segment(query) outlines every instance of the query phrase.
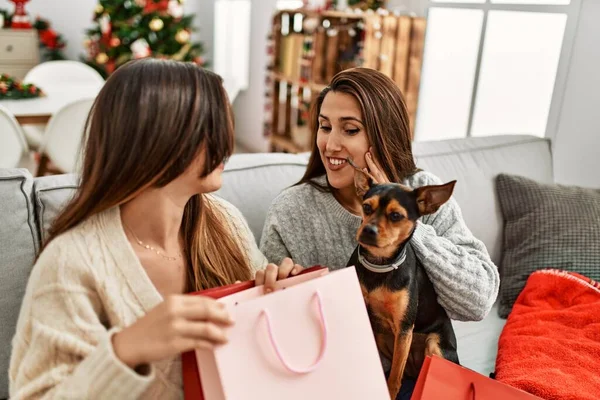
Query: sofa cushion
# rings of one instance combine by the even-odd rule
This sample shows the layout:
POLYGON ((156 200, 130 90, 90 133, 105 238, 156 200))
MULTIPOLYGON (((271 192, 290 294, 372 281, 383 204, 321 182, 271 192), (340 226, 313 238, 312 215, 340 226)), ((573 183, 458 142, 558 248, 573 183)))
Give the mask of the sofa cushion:
POLYGON ((42 243, 47 239, 47 232, 50 226, 58 214, 73 196, 78 186, 78 180, 77 175, 73 174, 48 176, 36 178, 34 184, 34 198, 36 210, 36 214, 38 217, 38 226, 40 230, 40 235, 42 243))
POLYGON ((503 221, 495 190, 495 177, 500 173, 519 174, 541 182, 552 183, 553 179, 550 143, 547 139, 530 136, 496 136, 449 140, 437 142, 414 142, 414 155, 418 166, 436 175, 445 182, 456 179, 457 183, 453 195, 460 206, 465 222, 476 237, 484 242, 494 263, 499 266, 502 250, 502 235, 503 221))
POLYGON ((240 210, 248 222, 258 244, 259 243, 266 215, 273 200, 282 190, 298 182, 305 172, 308 158, 307 154, 298 155, 279 153, 269 153, 265 154, 235 154, 227 164, 223 176, 223 186, 216 194, 230 202, 240 210))
POLYGON ((475 322, 456 321, 452 321, 457 341, 457 351, 461 365, 487 376, 495 370, 496 357, 498 350, 498 339, 507 321, 499 317, 498 310, 499 304, 496 302, 489 313, 483 320, 475 322))
POLYGON ((533 180, 518 176, 502 174, 497 177, 497 190, 502 212, 505 219, 504 242, 504 252, 501 266, 500 313, 502 317, 507 317, 531 273, 539 269, 554 268, 580 273, 596 281, 600 281, 600 190, 552 184, 541 184, 533 180))
POLYGON ((0 169, 0 230, 0 356, 0 398, 8 397, 8 372, 12 338, 14 334, 21 303, 25 290, 28 277, 35 259, 38 246, 38 238, 33 211, 32 192, 33 178, 26 169, 0 169))

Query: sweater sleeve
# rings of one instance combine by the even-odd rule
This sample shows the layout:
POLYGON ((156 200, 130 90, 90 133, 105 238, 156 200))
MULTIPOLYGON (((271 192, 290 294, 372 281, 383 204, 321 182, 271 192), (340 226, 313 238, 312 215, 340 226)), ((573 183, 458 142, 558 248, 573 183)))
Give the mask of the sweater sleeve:
MULTIPOLYGON (((422 263, 435 288, 439 302, 453 320, 476 321, 484 319, 496 300, 500 283, 498 269, 492 261, 483 242, 474 237, 464 221, 458 203, 452 198, 434 214, 423 217, 418 223, 411 242, 419 259, 422 263)), ((443 183, 432 174, 420 173, 421 177, 414 187, 443 183)))
POLYGON ((283 259, 287 257, 292 258, 290 252, 284 242, 278 229, 277 216, 276 218, 277 213, 272 205, 267 215, 263 229, 260 244, 260 249, 270 262, 279 265, 283 259))
POLYGON ((67 246, 62 238, 56 238, 43 252, 32 271, 18 320, 16 333, 13 339, 9 375, 10 397, 15 399, 96 398, 101 399, 124 398, 139 398, 155 378, 152 366, 143 374, 137 373, 119 360, 113 350, 111 337, 118 329, 108 330, 101 321, 102 307, 98 294, 97 281, 72 246, 67 246))

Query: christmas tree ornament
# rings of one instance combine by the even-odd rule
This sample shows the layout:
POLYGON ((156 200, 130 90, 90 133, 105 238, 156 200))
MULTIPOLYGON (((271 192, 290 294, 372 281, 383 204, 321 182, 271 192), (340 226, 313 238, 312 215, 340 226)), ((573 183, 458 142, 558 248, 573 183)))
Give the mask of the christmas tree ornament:
POLYGON ((97 15, 102 14, 104 11, 104 7, 100 4, 98 4, 95 9, 96 10, 94 10, 97 15))
POLYGON ((95 59, 98 64, 105 64, 109 59, 108 55, 105 53, 99 53, 96 57, 95 59))
POLYGON ((94 60, 99 53, 100 52, 98 42, 97 40, 91 40, 89 46, 87 47, 88 53, 88 58, 94 60))
POLYGON ((164 23, 162 19, 157 17, 151 20, 149 24, 150 29, 156 32, 162 30, 164 26, 164 23))
POLYGON ((155 13, 155 12, 162 13, 167 11, 169 6, 169 0, 146 0, 146 3, 144 9, 144 14, 155 13))
POLYGON ((135 0, 135 4, 139 7, 140 7, 144 8, 146 5, 146 0, 135 0))
POLYGON ((183 44, 187 43, 190 39, 191 35, 190 34, 187 30, 179 30, 175 36, 176 41, 181 44, 183 44))
POLYGON ((25 9, 25 4, 30 0, 9 0, 15 4, 15 10, 12 16, 11 21, 11 29, 31 29, 32 27, 30 19, 25 9))
POLYGON ((168 12, 173 18, 178 19, 182 18, 184 14, 184 10, 182 4, 177 0, 170 0, 168 4, 168 12))
POLYGON ((147 57, 151 55, 151 52, 150 47, 148 43, 144 38, 140 38, 133 42, 130 47, 131 50, 134 58, 138 59, 139 58, 143 58, 147 57))
POLYGON ((109 75, 110 74, 115 71, 115 62, 112 60, 111 60, 106 63, 105 69, 109 75))
POLYGON ((99 18, 99 22, 100 30, 103 36, 108 38, 111 34, 112 28, 110 15, 106 13, 99 18))
POLYGON ((121 41, 118 37, 114 36, 110 39, 109 45, 112 47, 116 47, 120 45, 121 43, 121 41))

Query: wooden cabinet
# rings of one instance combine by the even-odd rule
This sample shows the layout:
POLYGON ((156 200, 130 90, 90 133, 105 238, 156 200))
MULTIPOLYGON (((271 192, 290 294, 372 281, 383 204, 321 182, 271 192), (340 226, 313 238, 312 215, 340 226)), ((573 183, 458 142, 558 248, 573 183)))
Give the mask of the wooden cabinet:
POLYGON ((0 73, 6 73, 18 79, 22 79, 30 69, 39 63, 39 45, 37 31, 32 29, 22 30, 4 29, 0 29, 0 73))

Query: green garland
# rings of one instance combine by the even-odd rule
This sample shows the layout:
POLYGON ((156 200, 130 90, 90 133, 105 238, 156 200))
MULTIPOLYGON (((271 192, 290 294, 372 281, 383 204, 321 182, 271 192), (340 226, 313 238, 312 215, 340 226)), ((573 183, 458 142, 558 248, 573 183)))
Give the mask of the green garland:
POLYGON ((25 84, 7 74, 0 74, 0 100, 37 98, 44 95, 41 89, 32 84, 25 84))

